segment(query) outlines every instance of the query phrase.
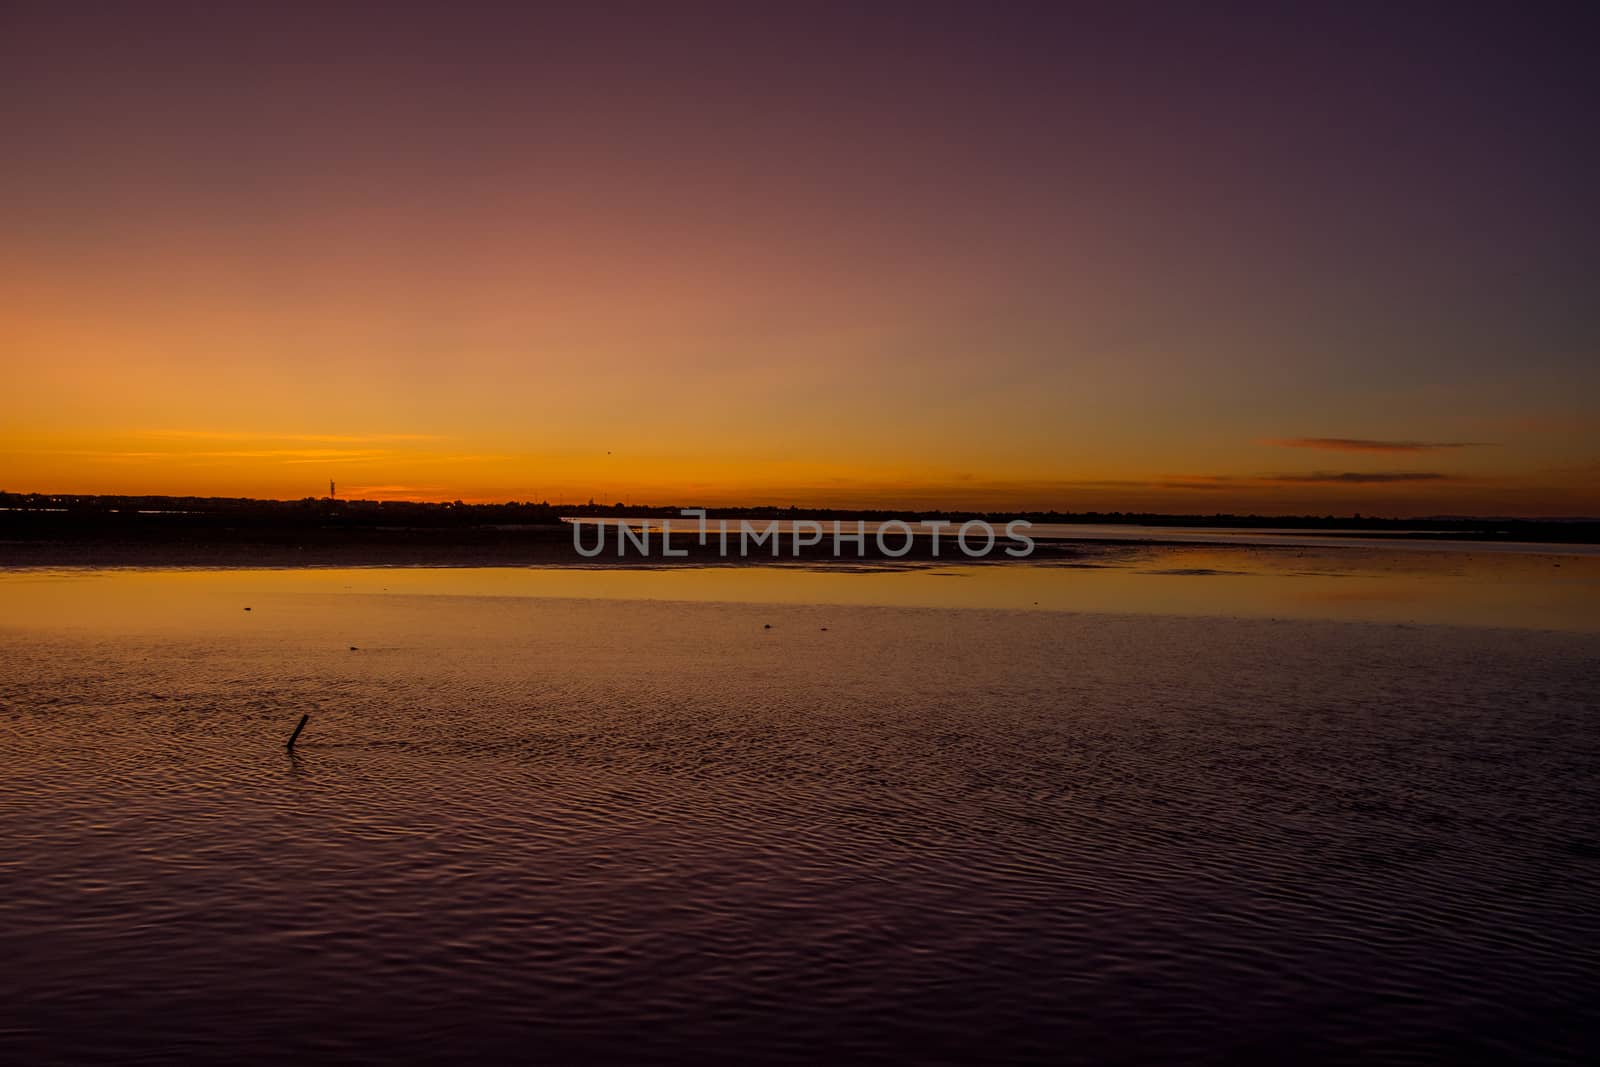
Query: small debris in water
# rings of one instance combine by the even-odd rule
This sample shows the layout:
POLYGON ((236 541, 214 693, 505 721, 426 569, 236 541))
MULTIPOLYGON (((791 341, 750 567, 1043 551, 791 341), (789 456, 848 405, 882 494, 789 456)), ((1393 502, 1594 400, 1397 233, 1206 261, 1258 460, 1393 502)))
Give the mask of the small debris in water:
POLYGON ((247 612, 248 612, 252 610, 252 608, 248 606, 247 606, 242 609, 247 612))
POLYGON ((763 629, 768 629, 769 631, 772 627, 771 624, 765 624, 763 629))
POLYGON ((359 651, 358 647, 356 646, 349 646, 349 650, 352 651, 359 651))

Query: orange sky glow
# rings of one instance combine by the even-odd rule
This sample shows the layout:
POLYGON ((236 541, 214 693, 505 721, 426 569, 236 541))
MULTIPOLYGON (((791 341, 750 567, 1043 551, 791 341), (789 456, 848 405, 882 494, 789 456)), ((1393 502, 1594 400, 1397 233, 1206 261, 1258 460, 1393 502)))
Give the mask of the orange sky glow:
POLYGON ((1577 298, 1587 190, 1556 100, 1530 65, 1487 66, 1477 83, 1416 81, 1404 52, 1370 61, 1372 89, 1336 78, 1347 57, 1236 42, 1220 57, 1178 51, 1157 91, 1121 26, 1030 39, 1003 26, 976 40, 934 23, 792 27, 783 20, 655 25, 475 12, 453 33, 411 16, 385 27, 215 13, 185 26, 44 7, 13 15, 0 40, 11 96, 3 117, 11 161, 0 181, 0 385, 0 490, 301 497, 326 493, 372 498, 1292 513, 1596 515, 1600 510, 1599 361, 1577 298), (1272 90, 1238 95, 1222 73, 1242 66, 1272 90), (1524 94, 1539 123, 1490 105, 1506 91, 1524 94), (1061 47, 1128 61, 1075 65, 1061 47))

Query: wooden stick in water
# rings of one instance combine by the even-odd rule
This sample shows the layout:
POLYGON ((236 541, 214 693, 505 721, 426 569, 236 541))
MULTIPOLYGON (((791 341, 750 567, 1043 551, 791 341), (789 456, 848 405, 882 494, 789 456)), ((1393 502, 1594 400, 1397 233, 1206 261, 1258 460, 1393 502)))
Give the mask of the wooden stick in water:
POLYGON ((292 753, 297 739, 309 720, 309 714, 303 714, 287 743, 287 750, 292 753))

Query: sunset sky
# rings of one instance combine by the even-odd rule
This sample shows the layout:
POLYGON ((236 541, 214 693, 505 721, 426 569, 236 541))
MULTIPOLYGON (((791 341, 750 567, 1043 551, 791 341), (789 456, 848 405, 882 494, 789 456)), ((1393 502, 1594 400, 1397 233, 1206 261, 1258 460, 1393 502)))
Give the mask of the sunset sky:
POLYGON ((1498 15, 1361 5, 711 5, 303 4, 5 4, 0 7, 0 490, 300 497, 325 493, 380 498, 809 504, 1405 514, 1600 515, 1600 275, 1594 18, 1507 4, 1498 15))

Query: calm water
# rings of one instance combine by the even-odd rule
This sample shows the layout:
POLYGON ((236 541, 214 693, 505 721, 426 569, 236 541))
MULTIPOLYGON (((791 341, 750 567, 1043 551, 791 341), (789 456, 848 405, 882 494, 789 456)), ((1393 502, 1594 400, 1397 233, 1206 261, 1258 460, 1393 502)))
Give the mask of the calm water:
POLYGON ((483 1053, 555 1062, 1116 1062, 1320 1059, 1588 1061, 1600 1026, 1599 630, 1590 571, 1571 559, 1467 564, 1165 555, 1096 569, 1016 567, 854 574, 793 570, 128 572, 0 575, 0 806, 6 833, 0 859, 0 1057, 9 1062, 459 1059, 483 1053), (282 744, 303 712, 313 716, 293 759, 282 744))

